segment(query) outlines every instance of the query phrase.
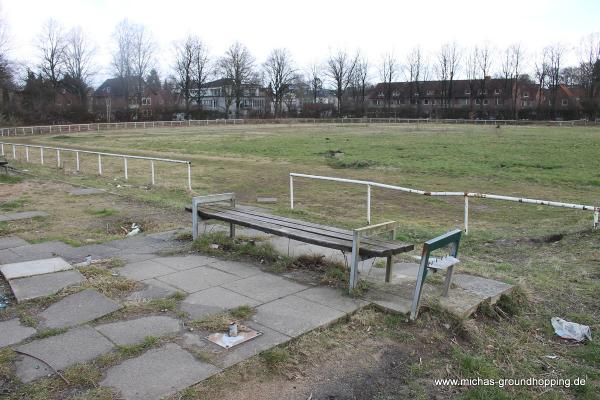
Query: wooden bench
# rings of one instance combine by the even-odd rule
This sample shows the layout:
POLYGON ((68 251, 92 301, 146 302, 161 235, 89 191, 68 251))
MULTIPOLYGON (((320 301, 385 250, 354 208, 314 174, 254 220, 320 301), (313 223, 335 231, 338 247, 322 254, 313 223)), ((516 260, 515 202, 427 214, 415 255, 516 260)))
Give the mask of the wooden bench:
POLYGON ((394 238, 396 225, 394 221, 352 230, 338 228, 272 215, 235 207, 235 195, 231 193, 222 194, 196 197, 192 198, 192 206, 185 209, 192 212, 192 235, 195 240, 198 236, 199 220, 215 219, 230 223, 230 236, 235 237, 235 226, 238 225, 275 235, 345 252, 352 252, 350 280, 350 289, 356 287, 357 279, 359 258, 366 259, 377 257, 387 257, 386 276, 386 283, 390 280, 392 261, 393 255, 410 251, 414 249, 414 245, 378 238, 372 236, 383 233, 391 234, 394 238), (224 205, 215 204, 224 202, 230 203, 224 205))

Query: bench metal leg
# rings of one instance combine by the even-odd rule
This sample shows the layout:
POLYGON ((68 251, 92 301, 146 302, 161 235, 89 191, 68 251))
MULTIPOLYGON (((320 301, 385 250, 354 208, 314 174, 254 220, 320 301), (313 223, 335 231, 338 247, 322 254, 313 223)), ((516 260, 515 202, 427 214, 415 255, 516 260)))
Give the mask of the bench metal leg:
POLYGON ((230 224, 230 238, 235 238, 235 224, 231 223, 230 224))
POLYGON ((350 275, 349 290, 351 291, 355 288, 357 284, 358 274, 359 250, 360 244, 360 237, 356 231, 353 236, 352 252, 351 261, 351 268, 350 275))
POLYGON ((425 262, 425 257, 422 257, 421 263, 419 269, 412 302, 410 319, 414 320, 417 318, 420 300, 421 295, 423 286, 425 281, 428 269, 425 262))
POLYGON ((385 278, 385 282, 388 283, 390 282, 392 269, 392 257, 391 255, 387 257, 386 270, 385 278))
POLYGON ((450 286, 452 280, 453 268, 455 266, 451 266, 447 268, 446 273, 446 277, 444 287, 442 294, 443 297, 447 297, 450 286))
POLYGON ((192 236, 194 240, 196 240, 198 236, 199 223, 198 208, 198 202, 196 199, 192 199, 192 236))

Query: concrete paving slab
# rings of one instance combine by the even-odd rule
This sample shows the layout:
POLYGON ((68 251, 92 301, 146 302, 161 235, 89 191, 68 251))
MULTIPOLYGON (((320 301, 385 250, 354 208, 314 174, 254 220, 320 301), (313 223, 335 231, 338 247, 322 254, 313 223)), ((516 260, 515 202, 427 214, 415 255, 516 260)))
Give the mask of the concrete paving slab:
POLYGON ((90 188, 75 188, 70 191, 69 192, 70 195, 77 196, 81 196, 99 194, 104 194, 107 192, 106 191, 102 189, 90 188))
POLYGON ((149 316, 136 319, 105 324, 94 327, 97 330, 117 345, 129 345, 138 343, 143 341, 145 337, 150 336, 159 337, 177 333, 181 328, 181 322, 174 318, 166 316, 149 316))
POLYGON ((466 291, 485 298, 489 299, 493 304, 499 299, 501 295, 512 290, 513 286, 499 281, 466 274, 453 274, 453 283, 466 291))
POLYGON ((302 285, 272 274, 265 273, 261 273, 250 277, 221 285, 221 286, 238 293, 257 300, 261 302, 268 302, 300 291, 309 287, 302 285))
POLYGON ((138 357, 127 360, 121 364, 111 368, 106 372, 106 377, 100 384, 107 387, 112 387, 119 391, 125 400, 157 400, 165 397, 218 373, 221 370, 214 365, 199 361, 176 344, 170 343, 160 348, 150 350, 138 357))
POLYGON ((439 297, 440 306, 460 318, 465 318, 475 312, 481 303, 487 299, 487 297, 475 294, 460 288, 454 288, 449 290, 448 297, 439 297))
POLYGON ((145 236, 164 241, 170 241, 175 240, 175 239, 178 234, 183 232, 183 230, 179 229, 175 229, 177 230, 173 230, 162 232, 147 234, 145 236))
POLYGON ((30 244, 26 241, 16 236, 8 236, 6 237, 0 238, 0 250, 2 250, 16 247, 29 245, 30 244))
POLYGON ((8 264, 0 265, 0 271, 7 280, 32 276, 68 270, 72 269, 72 266, 63 259, 59 257, 55 257, 53 258, 8 264))
POLYGON ((143 254, 124 252, 117 252, 119 253, 115 254, 115 258, 121 259, 127 263, 134 263, 148 260, 156 258, 156 254, 147 253, 143 254))
POLYGON ((173 287, 155 279, 148 279, 150 280, 141 281, 147 286, 143 289, 130 294, 127 298, 127 300, 132 301, 147 301, 155 299, 165 298, 173 294, 179 290, 173 287))
POLYGON ((18 343, 36 333, 36 329, 31 327, 23 326, 20 322, 19 318, 16 318, 0 322, 0 348, 18 343))
POLYGON ((43 319, 47 328, 62 328, 76 325, 91 321, 118 310, 123 307, 114 301, 92 289, 86 289, 86 290, 70 295, 55 303, 39 314, 43 319))
MULTIPOLYGON (((75 364, 88 361, 110 351, 114 345, 107 339, 90 327, 80 327, 68 331, 62 334, 34 341, 16 348, 18 350, 39 358, 49 363, 54 369, 61 370, 75 364)), ((23 357, 19 356, 16 362, 16 374, 22 381, 27 383, 52 372, 45 364, 31 357, 23 357)))
POLYGON ((62 256, 63 251, 64 252, 70 251, 73 247, 65 243, 58 241, 50 241, 41 243, 31 244, 24 246, 17 247, 10 249, 20 256, 20 261, 27 261, 51 258, 58 256, 62 256))
POLYGON ((351 313, 369 304, 368 302, 360 299, 349 297, 346 290, 338 289, 325 286, 318 286, 295 293, 296 296, 327 306, 346 313, 351 313))
POLYGON ((159 280, 182 290, 188 293, 193 293, 214 286, 216 286, 239 279, 239 277, 210 267, 199 267, 190 270, 182 271, 172 274, 158 277, 159 280))
POLYGON ((17 302, 22 302, 28 300, 51 295, 56 293, 68 286, 84 282, 86 279, 78 270, 69 270, 58 272, 21 278, 10 280, 9 283, 17 302))
POLYGON ((262 335, 249 341, 222 352, 215 357, 215 364, 222 368, 226 368, 243 361, 273 347, 291 340, 291 337, 271 329, 265 326, 255 323, 250 323, 249 327, 263 333, 262 335))
POLYGON ((140 281, 164 275, 172 274, 176 272, 176 270, 154 261, 154 259, 128 264, 118 270, 121 275, 134 280, 140 281))
POLYGON ((259 267, 251 265, 247 263, 238 262, 234 261, 222 260, 216 260, 209 266, 238 276, 244 278, 259 274, 262 272, 259 267))
POLYGON ((57 252, 66 259, 75 262, 82 262, 88 255, 92 257, 93 260, 105 259, 110 258, 115 258, 117 254, 120 250, 114 247, 108 246, 101 244, 94 244, 92 245, 88 245, 77 247, 73 247, 69 249, 63 249, 57 252))
MULTIPOLYGON (((394 284, 405 282, 415 282, 418 273, 419 265, 414 263, 396 263, 392 265, 391 283, 394 284)), ((384 282, 386 269, 373 267, 368 273, 366 279, 370 281, 375 281, 384 282)))
POLYGON ((158 257, 152 260, 154 261, 180 271, 191 269, 197 267, 204 266, 212 263, 216 260, 213 258, 204 256, 196 255, 189 255, 185 256, 163 257, 158 257))
POLYGON ((386 311, 402 314, 406 314, 410 313, 411 305, 412 304, 411 300, 398 296, 388 295, 384 298, 372 297, 367 299, 375 305, 386 311))
POLYGON ((256 203, 263 203, 270 204, 277 203, 278 199, 277 197, 257 197, 256 201, 258 202, 256 203))
POLYGON ((21 256, 16 253, 11 249, 2 249, 4 250, 0 250, 0 264, 6 264, 19 262, 23 261, 21 256))
POLYGON ((254 307, 261 303, 258 301, 221 287, 212 287, 189 295, 181 304, 181 309, 189 314, 191 318, 197 319, 205 316, 244 305, 248 305, 254 307))
POLYGON ((49 215, 48 213, 41 211, 25 211, 27 212, 8 213, 4 214, 0 214, 0 221, 12 221, 25 219, 29 219, 37 217, 45 217, 49 215))
POLYGON ((291 337, 296 337, 302 334, 319 327, 324 326, 344 316, 344 312, 304 299, 295 295, 288 296, 257 307, 256 313, 251 319, 261 325, 262 325, 291 337))

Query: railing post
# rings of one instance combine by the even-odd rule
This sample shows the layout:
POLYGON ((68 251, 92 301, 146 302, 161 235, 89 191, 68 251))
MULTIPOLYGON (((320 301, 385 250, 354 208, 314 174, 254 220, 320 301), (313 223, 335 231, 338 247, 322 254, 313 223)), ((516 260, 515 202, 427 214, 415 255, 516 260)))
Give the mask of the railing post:
POLYGON ((12 146, 13 159, 16 159, 16 148, 14 144, 12 146))
POLYGON ((57 149, 56 151, 57 159, 57 168, 60 168, 61 161, 60 158, 60 150, 57 149))
POLYGON ((125 180, 128 180, 128 162, 126 157, 123 157, 124 165, 124 174, 125 180))
POLYGON ((44 163, 44 148, 42 147, 40 147, 40 160, 42 166, 44 163))
POLYGON ((0 151, 1 149, 1 155, 3 156, 5 155, 4 148, 4 144, 2 144, 4 143, 0 144, 1 148, 0 151))
POLYGON ((465 235, 468 235, 469 229, 468 223, 469 221, 469 199, 467 195, 465 193, 464 200, 464 227, 465 235))
POLYGON ((370 225, 371 223, 371 185, 367 185, 367 224, 370 225))
POLYGON ((151 181, 152 185, 155 185, 155 175, 154 162, 155 161, 151 160, 151 181))
POLYGON ((98 154, 98 171, 99 175, 102 175, 102 163, 101 154, 98 154))
POLYGON ((25 149, 26 157, 26 161, 29 162, 29 148, 26 144, 25 149))
POLYGON ((188 162, 187 166, 188 174, 188 190, 191 191, 192 191, 191 176, 191 162, 188 162))
POLYGON ((599 224, 600 210, 600 208, 598 208, 594 211, 593 224, 594 229, 597 229, 599 224))
POLYGON ((80 170, 80 158, 78 150, 76 153, 76 172, 79 172, 80 170))
POLYGON ((289 178, 290 194, 290 207, 293 211, 294 207, 294 190, 293 179, 293 175, 290 174, 289 178))

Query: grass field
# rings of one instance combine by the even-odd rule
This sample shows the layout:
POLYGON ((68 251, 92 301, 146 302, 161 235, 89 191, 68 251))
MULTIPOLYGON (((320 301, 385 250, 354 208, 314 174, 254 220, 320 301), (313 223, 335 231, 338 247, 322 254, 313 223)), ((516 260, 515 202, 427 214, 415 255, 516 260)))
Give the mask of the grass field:
MULTIPOLYGON (((200 194, 234 191, 242 203, 255 203, 257 196, 278 196, 279 202, 271 207, 278 213, 348 227, 365 226, 365 187, 300 180, 295 183, 296 211, 289 211, 288 172, 296 172, 362 179, 433 191, 474 191, 594 205, 600 205, 600 128, 505 127, 450 125, 259 126, 229 126, 61 135, 17 139, 25 143, 191 160, 193 165, 193 190, 200 194)), ((587 377, 586 386, 557 387, 461 388, 458 395, 468 399, 519 398, 600 398, 600 341, 596 338, 600 329, 600 231, 591 230, 593 213, 472 198, 470 233, 461 246, 461 270, 520 285, 529 296, 526 308, 513 316, 491 316, 480 313, 466 338, 455 338, 448 333, 419 338, 440 350, 439 359, 433 358, 426 368, 416 368, 407 380, 427 388, 427 380, 446 369, 451 376, 520 378, 535 377, 573 378, 587 377), (549 321, 554 315, 592 326, 594 342, 577 347, 555 338, 549 321)), ((82 173, 74 174, 74 158, 62 154, 63 168, 39 167, 37 151, 30 154, 33 163, 16 163, 41 177, 50 177, 86 185, 102 187, 173 210, 188 204, 185 167, 156 165, 157 185, 149 188, 149 163, 130 160, 130 182, 123 182, 122 160, 104 161, 105 177, 96 176, 96 157, 82 157, 82 173)), ((373 193, 373 223, 391 219, 400 221, 399 239, 417 243, 462 224, 462 198, 433 198, 376 189, 373 193)), ((47 152, 46 163, 56 163, 53 153, 47 152)))

